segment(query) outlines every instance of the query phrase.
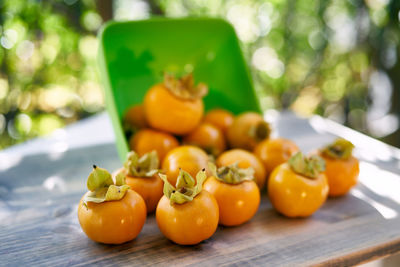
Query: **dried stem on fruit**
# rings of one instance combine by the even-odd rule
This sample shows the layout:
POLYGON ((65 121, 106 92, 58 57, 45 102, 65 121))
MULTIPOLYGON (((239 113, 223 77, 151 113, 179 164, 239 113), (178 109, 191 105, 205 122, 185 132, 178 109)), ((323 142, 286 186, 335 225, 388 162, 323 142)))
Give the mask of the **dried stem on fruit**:
POLYGON ((87 205, 87 202, 101 203, 107 201, 121 200, 124 197, 126 192, 130 187, 125 184, 125 175, 121 173, 117 175, 115 184, 110 173, 106 170, 95 165, 93 165, 93 169, 88 178, 87 182, 87 186, 89 190, 84 196, 83 199, 84 204, 87 205))
POLYGON ((155 175, 155 174, 159 172, 159 161, 157 153, 154 149, 153 151, 145 154, 141 157, 135 152, 133 151, 128 152, 127 159, 124 164, 124 168, 127 175, 137 177, 151 177, 155 175))
POLYGON ((325 161, 320 157, 316 155, 313 155, 309 157, 304 156, 301 152, 298 152, 290 158, 288 162, 289 165, 294 172, 303 176, 313 179, 317 178, 319 174, 325 170, 325 161))
POLYGON ((338 138, 332 143, 328 145, 324 148, 322 150, 322 154, 335 159, 341 159, 345 160, 349 159, 352 155, 352 152, 354 148, 354 146, 351 142, 347 140, 342 138, 338 138))
POLYGON ((173 75, 166 73, 164 75, 164 86, 174 95, 179 98, 187 100, 194 100, 203 98, 208 92, 208 86, 203 83, 199 83, 195 86, 193 77, 192 73, 186 75, 181 77, 180 79, 176 79, 173 75))
POLYGON ((209 162, 209 168, 214 177, 221 181, 225 183, 232 184, 237 184, 241 183, 245 181, 253 181, 254 179, 254 169, 250 167, 245 169, 241 168, 238 167, 238 163, 235 163, 231 165, 218 168, 218 170, 214 163, 209 162))
POLYGON ((249 135, 253 138, 258 142, 259 142, 267 138, 269 138, 271 132, 271 128, 268 122, 262 121, 250 127, 249 131, 249 135))
POLYGON ((159 174, 160 178, 164 181, 164 195, 170 199, 170 204, 181 204, 192 201, 202 190, 202 186, 204 182, 207 177, 205 169, 198 172, 196 176, 196 182, 191 175, 184 170, 180 169, 180 170, 175 187, 170 184, 168 180, 166 175, 162 174, 159 174))

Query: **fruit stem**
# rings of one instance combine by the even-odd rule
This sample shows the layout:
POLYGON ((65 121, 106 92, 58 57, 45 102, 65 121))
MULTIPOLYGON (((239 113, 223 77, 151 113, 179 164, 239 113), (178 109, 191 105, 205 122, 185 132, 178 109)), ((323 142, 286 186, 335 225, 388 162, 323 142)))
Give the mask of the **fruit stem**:
POLYGON ((237 184, 241 183, 245 181, 253 181, 254 179, 254 169, 250 167, 250 168, 245 169, 241 168, 238 167, 238 163, 234 163, 234 164, 228 166, 224 166, 217 169, 216 165, 210 162, 208 164, 210 170, 214 177, 223 182, 229 184, 237 184))
POLYGON ((262 121, 252 126, 249 131, 249 135, 254 138, 257 142, 259 142, 267 138, 269 138, 271 132, 271 128, 269 124, 270 123, 264 122, 266 121, 262 121))
POLYGON ((105 169, 93 165, 93 169, 88 178, 87 182, 87 186, 89 190, 85 195, 83 199, 84 206, 87 206, 87 202, 91 202, 100 203, 107 201, 119 200, 123 198, 126 192, 130 187, 125 184, 125 177, 121 172, 117 175, 115 185, 110 173, 105 169))
POLYGON ((347 140, 342 138, 338 138, 332 143, 328 145, 324 148, 322 150, 322 154, 335 159, 341 159, 345 160, 349 159, 352 155, 352 152, 354 148, 354 146, 351 142, 347 140))
POLYGON ((128 152, 126 161, 124 163, 124 168, 127 175, 137 177, 152 177, 159 172, 159 161, 157 152, 154 150, 145 154, 141 158, 136 152, 132 151, 128 152))
POLYGON ((297 152, 296 154, 291 157, 288 161, 289 166, 291 167, 292 171, 305 177, 313 179, 317 178, 319 174, 325 170, 325 161, 320 157, 316 155, 313 155, 309 157, 304 156, 301 152, 297 152))
POLYGON ((196 181, 191 175, 184 170, 180 169, 180 170, 175 187, 170 184, 166 175, 159 173, 159 177, 164 181, 164 195, 169 199, 171 205, 176 204, 183 204, 191 201, 201 192, 203 183, 207 177, 205 169, 203 169, 197 173, 196 177, 196 181))
POLYGON ((194 81, 192 73, 186 75, 181 77, 180 79, 176 79, 173 75, 166 73, 164 75, 164 86, 175 96, 182 99, 187 100, 194 100, 203 98, 208 92, 208 86, 203 83, 198 83, 196 87, 194 84, 194 81))

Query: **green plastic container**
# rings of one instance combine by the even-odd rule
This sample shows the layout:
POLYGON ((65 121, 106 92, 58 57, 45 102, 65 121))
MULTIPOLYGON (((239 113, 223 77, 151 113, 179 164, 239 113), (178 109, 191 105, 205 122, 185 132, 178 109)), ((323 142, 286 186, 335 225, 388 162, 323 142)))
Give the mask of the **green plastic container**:
POLYGON ((141 103, 147 90, 153 85, 162 81, 164 72, 185 73, 192 70, 196 82, 205 82, 209 87, 209 93, 204 100, 206 110, 218 107, 229 110, 236 114, 241 112, 250 110, 260 112, 259 102, 256 97, 247 67, 240 48, 238 39, 232 26, 227 22, 221 19, 209 18, 191 18, 177 19, 155 18, 150 20, 123 22, 112 22, 105 25, 99 35, 100 42, 99 57, 100 73, 102 77, 105 93, 107 110, 111 118, 116 137, 117 148, 120 158, 124 160, 129 149, 127 141, 121 123, 124 112, 132 105, 141 103))

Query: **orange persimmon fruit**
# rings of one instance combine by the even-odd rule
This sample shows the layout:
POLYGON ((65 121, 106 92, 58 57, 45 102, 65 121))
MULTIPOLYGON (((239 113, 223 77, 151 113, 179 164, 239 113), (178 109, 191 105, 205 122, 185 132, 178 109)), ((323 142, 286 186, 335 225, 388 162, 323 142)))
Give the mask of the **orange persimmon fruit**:
POLYGON ((121 173, 126 176, 126 184, 133 190, 138 193, 142 197, 145 202, 148 214, 154 211, 159 201, 163 194, 163 184, 162 180, 158 177, 159 167, 159 161, 156 150, 151 151, 153 152, 147 153, 140 157, 135 151, 131 151, 127 154, 127 158, 122 168, 117 171, 117 175, 121 173))
POLYGON ((130 138, 129 143, 130 149, 137 153, 141 156, 154 150, 157 151, 158 156, 161 161, 169 151, 179 146, 178 140, 172 135, 168 133, 155 130, 151 129, 143 129, 140 130, 130 138))
POLYGON ((144 108, 142 104, 138 104, 140 105, 135 105, 129 108, 128 109, 125 113, 124 117, 123 118, 124 123, 128 126, 135 129, 139 129, 144 128, 148 126, 146 119, 144 108))
POLYGON ((221 153, 226 149, 226 145, 225 138, 221 130, 213 125, 208 123, 203 122, 198 125, 194 130, 187 135, 183 137, 183 143, 188 145, 192 145, 200 147, 208 153, 214 156, 218 156, 221 153))
POLYGON ((222 167, 217 170, 214 165, 213 175, 208 178, 204 184, 203 189, 211 193, 215 198, 218 204, 219 210, 219 224, 226 226, 236 226, 244 223, 250 220, 254 216, 258 209, 260 202, 260 192, 257 185, 253 180, 253 176, 254 170, 250 168, 246 169, 238 168, 236 164, 222 167))
POLYGON ((226 136, 228 128, 232 125, 232 124, 234 120, 234 115, 230 112, 226 110, 222 109, 214 109, 209 111, 208 111, 204 117, 203 121, 211 124, 219 128, 226 136))
POLYGON ((217 202, 213 196, 208 192, 202 189, 202 185, 207 176, 204 169, 197 173, 196 177, 196 181, 192 178, 190 174, 182 170, 180 171, 179 176, 176 178, 177 182, 175 187, 168 182, 169 178, 162 174, 160 176, 164 182, 164 195, 158 203, 156 211, 156 218, 158 226, 163 235, 173 242, 182 245, 193 245, 207 239, 213 235, 217 228, 219 216, 219 210, 217 202))
POLYGON ((323 172, 324 168, 324 163, 323 159, 317 156, 313 156, 309 158, 304 158, 300 151, 290 158, 288 162, 282 164, 275 168, 271 174, 268 181, 268 195, 272 205, 278 212, 288 217, 305 217, 309 216, 319 209, 326 199, 328 195, 329 188, 327 178, 323 172))
POLYGON ((266 179, 266 172, 264 167, 261 161, 253 154, 248 151, 241 149, 234 149, 223 152, 216 160, 216 164, 218 167, 227 166, 237 163, 239 168, 243 168, 245 169, 251 167, 254 169, 254 175, 255 181, 260 189, 264 188, 266 179))
POLYGON ((145 95, 144 102, 145 113, 147 121, 152 128, 178 135, 183 135, 192 131, 200 122, 202 118, 204 110, 204 106, 202 98, 208 91, 207 85, 200 83, 195 88, 192 75, 185 76, 178 80, 167 74, 165 76, 164 83, 158 84, 149 89, 145 95))
POLYGON ((203 169, 203 168, 207 168, 208 164, 209 158, 206 152, 201 149, 197 147, 193 146, 184 145, 171 150, 165 157, 162 163, 162 169, 165 173, 168 178, 170 183, 174 185, 178 176, 180 169, 187 171, 191 176, 196 176, 197 172, 203 169))
POLYGON ((82 197, 78 206, 78 218, 82 229, 89 238, 97 242, 108 244, 119 244, 127 242, 134 239, 140 232, 146 220, 146 206, 144 200, 139 194, 132 190, 124 183, 123 178, 114 183, 110 174, 104 169, 94 166, 94 169, 88 179, 88 187, 89 191, 82 197))
POLYGON ((357 184, 359 172, 359 163, 358 159, 353 156, 352 153, 354 146, 352 143, 344 139, 337 139, 337 140, 320 151, 319 155, 323 157, 326 163, 326 168, 325 173, 327 177, 329 185, 329 196, 333 197, 345 195, 351 188, 357 184))
POLYGON ((236 117, 231 125, 227 131, 227 139, 229 144, 231 148, 240 148, 252 151, 257 144, 263 140, 269 137, 270 131, 270 127, 268 123, 263 119, 262 115, 254 112, 244 112, 236 117))
POLYGON ((285 162, 292 156, 300 150, 295 143, 287 139, 281 138, 275 138, 273 139, 267 139, 261 142, 256 146, 254 150, 254 154, 260 159, 264 166, 268 176, 272 172, 274 168, 281 164, 285 162))

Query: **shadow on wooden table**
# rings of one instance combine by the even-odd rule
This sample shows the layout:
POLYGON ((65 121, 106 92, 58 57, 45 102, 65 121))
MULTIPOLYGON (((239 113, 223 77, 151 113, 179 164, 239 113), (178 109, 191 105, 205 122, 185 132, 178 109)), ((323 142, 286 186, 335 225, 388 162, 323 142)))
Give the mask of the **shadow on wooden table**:
MULTIPOLYGON (((266 196, 262 197, 262 203, 256 216, 249 222, 241 226, 229 228, 220 227, 212 238, 198 245, 185 247, 176 245, 164 238, 158 229, 154 215, 150 215, 141 233, 136 240, 117 246, 97 244, 88 239, 81 230, 77 218, 77 205, 86 188, 85 181, 93 163, 111 170, 119 168, 120 164, 114 144, 68 150, 56 157, 45 154, 30 155, 22 158, 18 164, 2 171, 0 175, 0 237, 4 245, 0 246, 3 264, 22 265, 33 263, 37 265, 82 265, 99 263, 116 265, 120 264, 149 265, 172 263, 180 265, 259 264, 301 264, 306 265, 329 261, 344 256, 348 263, 353 264, 363 261, 365 257, 350 257, 349 255, 385 240, 386 227, 393 227, 399 221, 388 220, 369 202, 350 194, 341 198, 329 199, 317 213, 307 219, 288 219, 276 213, 271 206, 266 196)), ((400 213, 399 205, 387 198, 377 195, 364 186, 360 185, 356 188, 371 199, 400 213)))

